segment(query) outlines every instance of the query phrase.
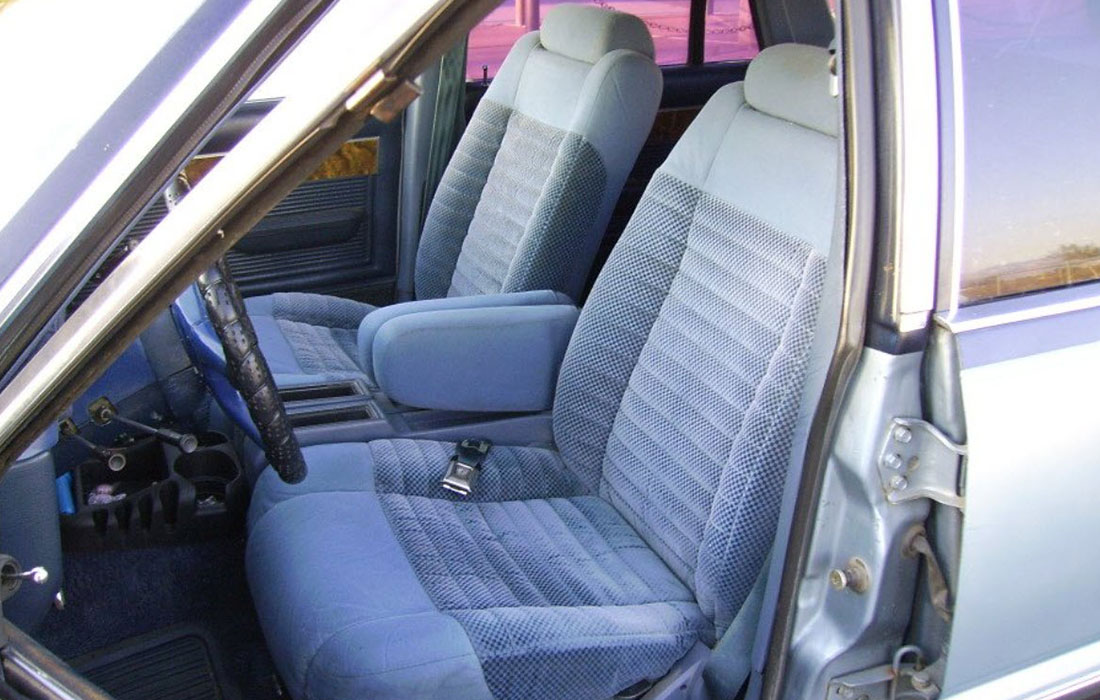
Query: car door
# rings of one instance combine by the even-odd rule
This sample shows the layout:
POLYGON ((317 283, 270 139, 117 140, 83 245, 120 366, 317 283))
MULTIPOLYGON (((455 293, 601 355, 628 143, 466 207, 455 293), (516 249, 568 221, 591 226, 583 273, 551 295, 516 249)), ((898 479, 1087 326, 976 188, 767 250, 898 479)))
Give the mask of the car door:
POLYGON ((1100 487, 1100 415, 1094 401, 1100 393, 1100 205, 1100 143, 1093 118, 1100 103, 1100 20, 1096 3, 994 3, 958 0, 949 16, 955 35, 956 127, 965 137, 950 161, 954 177, 953 240, 943 253, 939 320, 957 342, 968 448, 965 484, 967 507, 963 523, 954 620, 943 695, 955 697, 1047 697, 1075 690, 1079 697, 1100 697, 1100 557, 1094 539, 1100 528, 1096 497, 1100 487))
MULTIPOLYGON (((232 249, 227 259, 236 281, 245 296, 282 292, 310 292, 349 297, 381 305, 392 301, 395 263, 398 176, 400 167, 402 121, 384 123, 372 118, 311 176, 284 199, 232 249)), ((239 133, 245 133, 274 106, 275 100, 246 103, 184 171, 193 182, 217 162, 239 133)), ((151 229, 164 211, 158 202, 135 227, 136 234, 151 229)))
POLYGON ((856 271, 863 251, 873 251, 869 293, 854 295, 868 304, 845 321, 860 327, 862 346, 849 375, 817 416, 823 448, 811 454, 795 507, 799 527, 792 528, 776 626, 772 630, 763 697, 1100 698, 1100 558, 1093 540, 1100 527, 1097 494, 1100 417, 1093 404, 1100 385, 1100 167, 1100 147, 1093 116, 1100 103, 1100 25, 1093 4, 938 0, 929 4, 901 0, 891 3, 844 2, 848 162, 867 169, 850 178, 849 227, 855 243, 862 229, 875 229, 874 244, 849 250, 856 271), (867 196, 872 171, 877 195, 867 196))
MULTIPOLYGON (((309 292, 337 295, 381 305, 393 301, 396 261, 399 177, 401 160, 403 125, 401 118, 386 123, 370 117, 359 132, 284 199, 231 250, 227 258, 235 279, 245 297, 277 292, 309 292)), ((311 71, 324 70, 326 43, 340 17, 336 13, 324 18, 275 71, 212 134, 183 170, 193 186, 246 134, 268 115, 298 81, 308 81, 311 71)), ((82 303, 98 284, 168 213, 164 202, 157 197, 131 227, 126 237, 68 306, 70 310, 82 303)))

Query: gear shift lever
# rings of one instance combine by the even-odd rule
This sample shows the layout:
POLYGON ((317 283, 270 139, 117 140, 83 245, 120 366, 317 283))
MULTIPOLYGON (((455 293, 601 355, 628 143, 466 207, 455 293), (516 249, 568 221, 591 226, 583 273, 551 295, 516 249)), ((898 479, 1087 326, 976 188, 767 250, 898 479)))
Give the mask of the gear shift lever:
POLYGON ((61 435, 75 440, 83 445, 90 451, 105 462, 111 471, 118 472, 125 468, 127 461, 123 452, 98 445, 81 436, 76 425, 71 418, 66 417, 59 422, 59 430, 61 435))
POLYGON ((198 447, 198 441, 195 435, 188 433, 181 433, 165 428, 158 428, 121 416, 111 402, 105 397, 101 397, 89 404, 88 411, 92 421, 99 425, 106 425, 112 421, 116 421, 123 424, 154 436, 161 441, 174 445, 184 453, 193 453, 198 447))

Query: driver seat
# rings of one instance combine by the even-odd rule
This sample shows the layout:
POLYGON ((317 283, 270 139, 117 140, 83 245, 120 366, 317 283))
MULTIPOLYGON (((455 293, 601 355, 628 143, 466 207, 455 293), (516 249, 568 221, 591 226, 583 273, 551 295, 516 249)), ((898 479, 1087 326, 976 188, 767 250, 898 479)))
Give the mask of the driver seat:
POLYGON ((828 53, 824 49, 790 44, 767 48, 750 65, 746 79, 716 92, 656 174, 594 288, 563 361, 553 413, 555 447, 493 446, 472 495, 463 500, 438 486, 454 444, 401 439, 305 448, 309 476, 298 484, 284 484, 270 468, 261 475, 251 503, 247 566, 255 603, 275 662, 294 698, 607 698, 642 681, 659 679, 694 647, 714 645, 740 610, 771 547, 823 293, 833 223, 836 187, 836 103, 829 93, 828 53))
MULTIPOLYGON (((560 4, 547 11, 540 30, 526 34, 516 42, 478 105, 440 181, 423 224, 414 270, 415 298, 420 300, 551 289, 578 300, 619 194, 652 125, 660 101, 662 76, 654 61, 653 41, 645 24, 635 16, 592 6, 560 4)), ((263 351, 279 386, 356 379, 368 382, 369 368, 360 367, 357 333, 362 321, 375 307, 361 302, 325 295, 288 292, 250 298, 246 305, 263 351)))

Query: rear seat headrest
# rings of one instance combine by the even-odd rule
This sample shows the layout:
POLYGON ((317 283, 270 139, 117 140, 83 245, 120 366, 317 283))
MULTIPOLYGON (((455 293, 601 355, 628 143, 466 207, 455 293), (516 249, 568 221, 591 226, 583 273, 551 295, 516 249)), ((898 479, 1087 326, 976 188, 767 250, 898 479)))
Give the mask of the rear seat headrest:
POLYGON ((832 136, 837 136, 837 103, 830 93, 829 51, 823 48, 799 44, 781 44, 765 48, 749 65, 744 83, 745 101, 759 111, 832 136))
POLYGON ((650 58, 654 58, 654 44, 648 29, 640 19, 632 15, 591 6, 567 4, 557 6, 548 11, 542 22, 540 33, 540 41, 544 48, 571 58, 589 63, 597 63, 605 54, 618 49, 626 49, 640 53, 650 58))

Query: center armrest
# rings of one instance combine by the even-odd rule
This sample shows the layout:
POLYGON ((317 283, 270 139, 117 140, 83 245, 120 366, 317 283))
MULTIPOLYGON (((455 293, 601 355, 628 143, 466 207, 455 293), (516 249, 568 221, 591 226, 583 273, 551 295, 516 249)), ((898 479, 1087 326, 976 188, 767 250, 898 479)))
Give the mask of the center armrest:
POLYGON ((371 353, 375 380, 384 393, 395 401, 420 408, 489 412, 546 410, 551 406, 560 365, 580 311, 569 303, 530 306, 505 306, 434 310, 403 314, 384 320, 373 334, 371 353))
POLYGON ((372 384, 377 384, 373 368, 373 351, 374 337, 380 327, 387 322, 400 316, 431 311, 516 306, 569 305, 573 303, 569 297, 562 293, 549 290, 536 290, 524 292, 504 293, 410 301, 394 304, 376 309, 367 315, 360 325, 357 338, 359 364, 372 384))

